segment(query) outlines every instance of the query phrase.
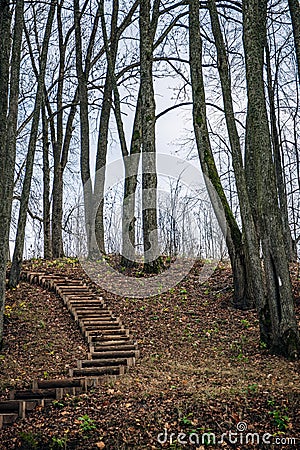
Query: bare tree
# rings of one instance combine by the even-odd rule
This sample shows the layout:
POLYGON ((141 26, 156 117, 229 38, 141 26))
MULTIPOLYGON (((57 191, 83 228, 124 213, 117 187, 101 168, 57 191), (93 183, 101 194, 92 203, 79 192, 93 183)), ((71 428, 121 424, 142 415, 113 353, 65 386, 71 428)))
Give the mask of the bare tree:
MULTIPOLYGON (((157 273, 160 268, 160 259, 158 253, 157 208, 157 183, 156 160, 155 155, 156 151, 155 132, 155 102, 153 84, 153 31, 156 27, 151 26, 151 4, 150 0, 141 0, 139 21, 140 25, 140 80, 141 110, 141 120, 142 164, 143 179, 142 184, 143 231, 144 253, 144 267, 146 272, 157 273)), ((159 8, 160 0, 155 0, 153 7, 152 22, 158 20, 159 8)))
POLYGON ((21 197, 16 239, 13 257, 9 283, 11 287, 15 287, 18 283, 20 278, 21 265, 22 265, 26 223, 28 206, 33 169, 35 151, 37 142, 40 116, 44 92, 44 85, 49 43, 50 39, 55 11, 57 4, 57 0, 52 0, 50 5, 41 52, 38 83, 32 120, 30 136, 26 161, 26 166, 24 179, 21 197))
MULTIPOLYGON (((247 283, 245 252, 243 245, 242 234, 231 210, 222 186, 211 147, 207 123, 205 94, 202 67, 202 40, 200 32, 199 7, 197 0, 191 0, 189 8, 189 34, 190 56, 191 76, 193 99, 193 116, 196 141, 201 167, 204 175, 208 191, 225 236, 233 271, 235 304, 238 308, 248 308, 254 305, 254 294, 247 283)), ((223 97, 227 112, 226 117, 234 155, 234 159, 238 172, 238 176, 242 177, 241 167, 242 167, 239 139, 237 133, 231 99, 229 79, 226 73, 226 55, 223 41, 220 35, 220 31, 216 15, 215 3, 210 2, 210 8, 215 37, 219 53, 218 54, 219 66, 223 65, 220 73, 223 86, 223 97)), ((245 185, 241 185, 241 194, 246 196, 245 185)))
POLYGON ((0 220, 1 224, 0 241, 0 345, 2 344, 3 334, 3 317, 5 304, 6 270, 8 256, 10 223, 14 181, 14 173, 16 153, 17 122, 18 114, 19 86, 21 50, 23 29, 23 22, 24 0, 16 0, 15 16, 13 27, 13 38, 11 47, 11 13, 9 5, 9 1, 1 0, 0 5, 0 220))
POLYGON ((248 101, 247 114, 246 145, 246 173, 248 189, 251 194, 251 206, 262 251, 267 301, 265 307, 264 316, 268 319, 269 327, 266 343, 272 352, 295 358, 299 357, 299 335, 294 310, 292 292, 287 255, 284 242, 282 222, 278 204, 275 170, 272 157, 272 148, 267 113, 263 74, 264 58, 264 51, 266 39, 267 0, 262 1, 254 0, 243 0, 243 33, 246 64, 247 92, 248 101))
POLYGON ((69 152, 73 130, 73 127, 77 104, 77 88, 71 102, 69 113, 67 117, 66 124, 64 124, 64 118, 63 97, 65 86, 67 48, 74 29, 73 23, 68 30, 64 32, 63 25, 62 11, 64 4, 64 0, 62 0, 58 3, 57 10, 58 45, 59 51, 59 68, 56 95, 56 126, 55 128, 54 114, 50 107, 50 101, 46 103, 49 111, 52 130, 51 135, 52 139, 53 157, 54 164, 53 173, 52 210, 52 257, 57 258, 62 257, 64 253, 63 247, 62 228, 63 206, 63 176, 68 159, 69 152))

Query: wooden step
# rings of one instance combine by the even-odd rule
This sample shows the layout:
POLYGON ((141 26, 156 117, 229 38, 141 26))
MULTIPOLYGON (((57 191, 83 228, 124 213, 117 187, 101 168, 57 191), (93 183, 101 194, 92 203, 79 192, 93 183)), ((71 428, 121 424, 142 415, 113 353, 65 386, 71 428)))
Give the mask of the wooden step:
POLYGON ((91 306, 83 304, 76 305, 78 304, 74 304, 68 301, 64 302, 68 308, 72 308, 72 309, 81 311, 85 312, 88 308, 90 312, 90 314, 97 314, 103 316, 107 315, 110 316, 114 316, 112 312, 105 303, 101 304, 96 304, 91 306))
POLYGON ((91 315, 87 314, 83 315, 79 314, 79 323, 85 326, 88 324, 95 327, 95 330, 98 326, 100 327, 104 325, 110 325, 114 328, 115 326, 119 326, 120 328, 124 329, 124 327, 121 321, 117 320, 111 320, 111 317, 106 316, 104 317, 100 315, 93 314, 91 315))
POLYGON ((122 345, 126 344, 127 345, 136 345, 136 342, 130 339, 124 340, 119 340, 115 339, 109 340, 106 339, 104 340, 95 336, 90 336, 89 343, 90 344, 94 346, 107 346, 112 345, 110 346, 122 345))
POLYGON ((5 414, 0 414, 0 429, 4 428, 9 425, 13 424, 17 419, 18 418, 18 414, 12 413, 3 413, 5 414))
POLYGON ((91 344, 90 348, 90 352, 94 353, 97 352, 102 352, 119 351, 133 351, 137 350, 137 347, 134 345, 120 345, 100 346, 93 344, 93 347, 91 344))
POLYGON ((81 307, 79 308, 75 307, 72 305, 73 306, 69 308, 70 312, 74 313, 75 314, 79 317, 90 316, 94 318, 99 318, 103 317, 103 318, 107 317, 108 318, 110 317, 110 313, 108 309, 94 308, 86 308, 86 309, 81 307))
POLYGON ((97 329, 102 331, 106 331, 119 332, 124 330, 124 328, 118 324, 114 325, 96 324, 86 323, 88 324, 82 324, 81 322, 80 327, 87 331, 97 329))
POLYGON ((113 334, 114 333, 119 331, 119 330, 123 331, 124 329, 124 327, 118 324, 114 325, 107 325, 103 323, 98 323, 94 324, 88 321, 86 323, 82 323, 81 319, 79 322, 79 326, 83 332, 96 329, 101 330, 111 330, 113 334))
POLYGON ((59 283, 63 284, 65 283, 65 279, 59 279, 61 278, 54 280, 48 280, 45 284, 45 286, 49 286, 49 289, 55 292, 56 292, 56 288, 59 284, 59 283))
POLYGON ((103 335, 103 336, 107 335, 108 336, 112 335, 113 336, 122 336, 127 337, 129 334, 129 330, 120 328, 117 330, 113 329, 111 330, 107 330, 103 329, 99 326, 89 327, 91 326, 85 326, 86 332, 88 332, 94 334, 98 334, 99 336, 103 335))
POLYGON ((70 369, 70 376, 82 376, 89 377, 108 375, 123 375, 125 372, 125 366, 115 366, 95 367, 91 367, 79 369, 70 369))
POLYGON ((85 317, 79 322, 82 323, 84 325, 93 325, 110 326, 114 326, 112 327, 119 326, 123 326, 121 322, 118 320, 108 320, 108 318, 93 318, 85 317))
POLYGON ((89 357, 88 359, 106 359, 113 358, 111 359, 124 358, 136 358, 140 355, 138 350, 119 350, 117 351, 110 351, 92 352, 88 353, 89 357))
POLYGON ((76 298, 76 299, 71 298, 69 295, 64 295, 64 297, 68 303, 73 304, 71 305, 76 306, 81 307, 79 306, 85 307, 89 306, 92 308, 103 308, 104 303, 105 304, 103 299, 101 300, 100 300, 96 298, 91 298, 84 296, 83 295, 81 299, 76 298))
POLYGON ((15 400, 24 400, 45 399, 56 399, 56 390, 54 389, 37 389, 33 390, 20 390, 22 391, 15 390, 10 392, 10 399, 15 400))
POLYGON ((118 358, 120 359, 106 359, 94 360, 96 359, 90 360, 78 360, 77 363, 77 368, 79 369, 93 367, 99 367, 112 366, 131 365, 132 362, 130 358, 122 358, 124 359, 118 358))
POLYGON ((92 342, 93 337, 104 342, 107 341, 114 341, 112 340, 125 342, 131 340, 131 338, 129 335, 116 333, 112 334, 104 334, 100 331, 92 330, 88 330, 90 331, 85 331, 84 334, 87 339, 89 343, 92 342))
POLYGON ((82 378, 66 378, 64 379, 60 379, 38 380, 34 380, 32 384, 32 388, 33 390, 42 389, 69 388, 76 387, 80 388, 82 385, 82 378))
POLYGON ((70 312, 77 313, 77 311, 82 311, 86 316, 86 313, 88 313, 92 316, 99 317, 103 316, 104 317, 108 317, 112 316, 110 311, 105 304, 101 305, 98 304, 97 306, 81 305, 73 304, 66 300, 65 304, 67 308, 70 312))
POLYGON ((37 406, 41 404, 41 401, 39 400, 26 401, 22 400, 6 400, 8 401, 4 401, 0 402, 0 414, 12 414, 10 413, 18 414, 19 417, 24 418, 25 418, 26 414, 26 412, 33 411, 37 406))
POLYGON ((19 413, 19 409, 20 401, 16 400, 9 400, 5 401, 1 401, 0 404, 0 413, 19 413))
POLYGON ((103 305, 103 300, 96 299, 90 298, 84 298, 84 297, 80 299, 76 297, 77 298, 74 298, 70 296, 68 296, 68 303, 75 306, 91 306, 91 307, 99 305, 103 305))
POLYGON ((76 293, 69 293, 64 295, 67 295, 69 299, 75 302, 81 302, 85 301, 98 302, 102 303, 104 300, 102 297, 97 296, 93 294, 89 291, 86 292, 76 291, 76 293))
POLYGON ((66 294, 67 293, 71 293, 69 294, 76 293, 85 294, 85 292, 88 296, 90 292, 88 287, 87 286, 79 285, 73 284, 75 285, 57 285, 56 283, 56 289, 62 293, 66 294))
POLYGON ((81 327, 82 332, 88 337, 90 332, 91 333, 95 333, 93 335, 98 337, 99 340, 104 341, 109 341, 114 339, 117 340, 122 340, 123 337, 125 342, 131 338, 124 333, 122 335, 122 330, 111 330, 113 329, 106 330, 108 329, 87 330, 86 331, 84 327, 81 327))
POLYGON ((92 317, 90 318, 96 319, 102 317, 104 320, 104 318, 108 319, 111 317, 109 316, 102 316, 100 310, 96 311, 87 310, 85 311, 80 310, 80 312, 78 312, 77 308, 71 307, 67 309, 69 310, 69 312, 74 316, 75 320, 79 320, 79 318, 92 317))
POLYGON ((132 341, 132 340, 131 336, 127 336, 116 334, 109 334, 105 335, 98 332, 92 335, 90 331, 86 331, 84 334, 87 340, 89 345, 94 345, 93 342, 92 338, 95 338, 98 342, 97 346, 98 345, 107 345, 105 344, 111 345, 110 342, 114 342, 119 344, 117 345, 129 345, 132 341))
MULTIPOLYGON (((86 318, 87 317, 92 317, 93 319, 97 319, 101 314, 102 310, 100 306, 96 309, 97 308, 88 308, 90 307, 85 308, 81 306, 78 308, 75 304, 75 306, 66 304, 68 305, 66 305, 68 309, 73 316, 86 318)), ((107 316, 107 320, 109 317, 111 316, 107 316)))

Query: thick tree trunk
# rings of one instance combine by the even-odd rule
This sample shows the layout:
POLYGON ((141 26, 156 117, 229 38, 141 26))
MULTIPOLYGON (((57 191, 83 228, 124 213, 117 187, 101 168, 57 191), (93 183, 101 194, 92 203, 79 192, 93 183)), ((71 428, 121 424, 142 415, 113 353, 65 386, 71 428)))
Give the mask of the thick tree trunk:
MULTIPOLYGON (((57 149, 53 149, 53 154, 57 154, 57 157, 54 157, 54 172, 53 176, 52 205, 52 258, 60 258, 64 256, 63 246, 62 229, 63 207, 63 169, 61 165, 61 161, 60 154, 57 149)), ((59 146, 59 143, 56 145, 59 146)))
MULTIPOLYGON (((112 97, 113 83, 112 78, 114 74, 116 59, 116 46, 115 35, 112 40, 111 49, 109 54, 111 59, 111 65, 107 69, 103 98, 100 120, 97 148, 96 166, 95 187, 95 191, 94 195, 99 199, 100 199, 96 214, 95 231, 98 247, 101 253, 105 255, 105 242, 104 219, 104 196, 105 174, 105 169, 108 146, 108 135, 109 131, 110 115, 112 107, 112 97)), ((116 30, 116 24, 113 20, 112 27, 112 32, 111 39, 116 30)))
POLYGON ((95 186, 95 194, 100 200, 96 215, 95 230, 98 248, 102 254, 105 254, 105 244, 104 221, 104 201, 105 169, 107 155, 108 143, 108 134, 109 130, 110 114, 112 106, 112 81, 108 70, 107 70, 101 113, 98 137, 96 165, 95 186))
MULTIPOLYGON (((206 114, 205 95, 202 68, 202 41, 200 33, 199 8, 197 0, 190 0, 189 19, 190 62, 193 98, 193 116, 195 136, 201 166, 210 198, 220 225, 225 236, 232 267, 234 280, 234 300, 236 307, 243 309, 253 307, 253 297, 248 295, 248 290, 247 269, 245 265, 245 251, 241 233, 230 208, 223 189, 221 183, 210 144, 206 114)), ((228 102, 228 109, 231 103, 228 102)))
POLYGON ((242 249, 239 253, 238 263, 233 268, 233 273, 236 273, 236 283, 234 287, 237 293, 240 290, 245 297, 244 301, 248 306, 256 305, 260 316, 261 328, 261 338, 265 343, 268 335, 268 318, 264 317, 265 303, 266 301, 263 286, 263 278, 261 267, 259 252, 259 247, 248 194, 240 141, 235 119, 231 89, 230 70, 224 41, 219 21, 215 0, 209 0, 209 9, 211 20, 212 29, 217 50, 218 62, 218 69, 221 82, 225 115, 229 139, 232 152, 232 161, 235 175, 243 228, 244 244, 242 249))
POLYGON ((27 155, 25 173, 21 197, 16 239, 9 282, 10 287, 14 287, 18 284, 20 277, 20 273, 22 264, 27 214, 30 192, 31 181, 32 177, 36 144, 37 140, 40 115, 44 91, 44 83, 48 51, 49 43, 57 0, 52 0, 50 7, 46 25, 40 61, 40 71, 38 79, 38 84, 35 102, 32 122, 27 155))
POLYGON ((2 345, 3 333, 3 322, 5 303, 6 272, 8 251, 9 233, 10 220, 9 211, 9 200, 6 196, 9 181, 6 172, 7 146, 7 120, 8 104, 9 82, 9 68, 11 45, 10 35, 11 15, 9 7, 9 1, 1 0, 0 3, 0 219, 1 223, 0 236, 0 349, 2 345))
POLYGON ((139 19, 140 29, 140 73, 141 83, 140 87, 141 103, 141 119, 142 141, 142 203, 144 258, 144 268, 146 272, 155 273, 159 272, 160 268, 160 263, 158 241, 157 218, 157 186, 155 129, 155 104, 152 72, 153 58, 153 42, 150 15, 151 4, 150 0, 141 0, 140 5, 140 15, 139 19))
POLYGON ((57 88, 56 106, 57 110, 56 123, 56 140, 52 143, 53 151, 54 167, 53 172, 52 211, 52 252, 53 258, 60 258, 64 256, 63 251, 62 225, 63 209, 63 168, 61 162, 61 156, 63 144, 63 94, 65 70, 65 62, 66 46, 64 45, 64 41, 61 12, 61 4, 58 4, 57 11, 58 36, 59 56, 59 74, 57 88))
POLYGON ((137 186, 138 170, 140 160, 141 144, 142 146, 141 137, 141 105, 140 94, 139 92, 132 135, 131 139, 130 158, 125 158, 125 180, 123 202, 122 229, 122 265, 126 267, 133 267, 135 264, 135 242, 136 240, 135 235, 136 231, 135 206, 135 195, 137 186))
POLYGON ((246 145, 247 157, 251 162, 251 171, 248 175, 247 181, 249 190, 255 187, 256 199, 252 198, 252 204, 262 249, 268 307, 265 314, 269 316, 270 324, 270 339, 267 343, 272 352, 292 358, 299 357, 299 334, 294 312, 292 290, 289 272, 288 260, 285 249, 282 222, 278 205, 278 199, 275 172, 272 156, 272 150, 265 95, 263 73, 264 53, 266 30, 267 0, 243 0, 243 32, 246 68, 248 104, 247 115, 246 145))
POLYGON ((3 319, 5 303, 6 273, 6 269, 9 250, 9 236, 13 189, 16 149, 17 126, 18 110, 19 87, 20 65, 21 51, 23 28, 23 20, 24 0, 18 0, 16 3, 14 29, 13 33, 12 48, 11 47, 11 13, 9 7, 9 2, 5 0, 1 0, 0 3, 0 221, 1 225, 0 230, 0 345, 1 347, 3 336, 3 319), (10 55, 11 57, 11 67, 10 64, 10 55))

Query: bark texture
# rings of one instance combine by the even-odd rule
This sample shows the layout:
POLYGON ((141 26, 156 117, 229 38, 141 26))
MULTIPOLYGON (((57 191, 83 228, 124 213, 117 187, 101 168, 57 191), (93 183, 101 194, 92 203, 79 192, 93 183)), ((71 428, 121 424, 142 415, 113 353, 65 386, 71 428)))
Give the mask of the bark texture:
POLYGON ((135 195, 137 186, 138 172, 138 168, 140 160, 140 155, 142 142, 141 139, 141 98, 139 92, 132 135, 131 139, 130 158, 125 158, 125 179, 123 203, 122 226, 122 265, 126 267, 133 267, 135 264, 135 237, 136 231, 135 220, 135 195))
POLYGON ((23 28, 23 22, 24 0, 16 0, 14 27, 11 47, 11 14, 8 1, 2 0, 0 2, 0 221, 1 225, 0 230, 0 345, 1 347, 3 336, 3 318, 5 303, 6 271, 9 246, 9 234, 13 191, 14 173, 16 153, 17 123, 18 113, 19 85, 21 51, 23 28))
MULTIPOLYGON (((155 103, 152 72, 153 68, 153 31, 150 14, 151 8, 151 4, 150 0, 140 0, 140 15, 139 19, 140 31, 140 84, 141 106, 142 153, 142 203, 144 258, 144 268, 146 272, 157 273, 160 268, 160 263, 158 243, 157 216, 157 183, 156 160, 155 115, 155 103)), ((153 10, 156 12, 155 7, 160 2, 155 2, 153 10)))
POLYGON ((42 115, 43 137, 43 224, 44 258, 47 259, 51 259, 52 255, 51 240, 51 229, 50 206, 50 177, 49 154, 49 145, 48 126, 48 122, 46 114, 45 106, 43 103, 42 110, 42 115))

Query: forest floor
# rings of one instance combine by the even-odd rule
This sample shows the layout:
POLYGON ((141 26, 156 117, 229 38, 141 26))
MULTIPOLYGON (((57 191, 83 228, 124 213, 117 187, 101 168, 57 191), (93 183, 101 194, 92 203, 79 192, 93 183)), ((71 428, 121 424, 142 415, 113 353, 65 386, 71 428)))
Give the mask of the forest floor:
MULTIPOLYGON (((259 340, 258 320, 254 311, 237 311, 232 306, 232 282, 230 268, 224 263, 220 263, 213 276, 204 284, 198 283, 199 263, 182 282, 165 294, 145 299, 130 299, 99 290, 116 316, 120 317, 138 343, 141 356, 127 374, 119 378, 105 377, 99 387, 76 397, 67 397, 42 410, 38 410, 0 432, 0 449, 80 449, 84 450, 103 449, 206 449, 216 436, 216 443, 209 448, 233 448, 237 449, 256 448, 300 448, 300 363, 288 361, 280 357, 270 355, 259 340)), ((75 324, 57 296, 37 286, 22 283, 7 294, 4 346, 0 353, 0 385, 3 399, 10 389, 29 386, 31 379, 64 377, 69 367, 75 367, 77 359, 86 359, 87 346, 75 324)), ((30 263, 34 270, 68 274, 74 277, 87 278, 79 264, 69 259, 50 262, 36 261, 30 263)), ((299 266, 293 266, 292 274, 298 320, 300 313, 300 287, 299 266)))

